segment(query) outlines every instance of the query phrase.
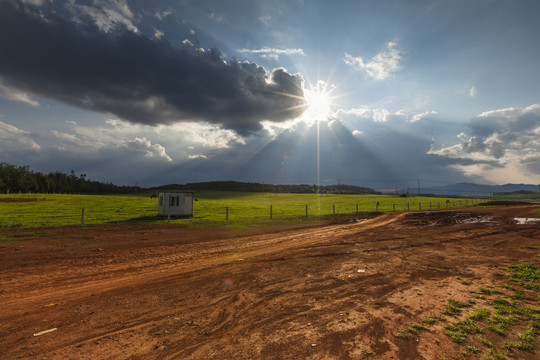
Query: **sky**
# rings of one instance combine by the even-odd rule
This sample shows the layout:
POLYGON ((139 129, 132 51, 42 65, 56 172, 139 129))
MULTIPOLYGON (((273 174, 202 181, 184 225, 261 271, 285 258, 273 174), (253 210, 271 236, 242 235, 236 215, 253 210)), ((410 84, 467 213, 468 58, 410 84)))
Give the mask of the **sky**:
POLYGON ((352 184, 383 190, 434 186, 463 182, 487 184, 540 183, 540 39, 539 2, 534 0, 333 0, 233 0, 0 0, 0 162, 28 166, 35 171, 85 174, 91 180, 146 187, 177 183, 230 180, 278 184, 352 184))

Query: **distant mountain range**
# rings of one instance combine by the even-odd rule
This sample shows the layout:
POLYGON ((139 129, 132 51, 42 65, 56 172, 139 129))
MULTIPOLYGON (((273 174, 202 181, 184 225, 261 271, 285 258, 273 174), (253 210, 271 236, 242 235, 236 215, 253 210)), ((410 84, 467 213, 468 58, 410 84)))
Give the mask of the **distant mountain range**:
MULTIPOLYGON (((488 195, 494 193, 503 193, 519 191, 527 191, 538 192, 540 185, 526 184, 515 184, 493 185, 484 185, 472 183, 467 183, 459 183, 442 186, 436 186, 421 188, 421 193, 429 193, 443 195, 488 195)), ((410 194, 416 194, 415 188, 410 194)))

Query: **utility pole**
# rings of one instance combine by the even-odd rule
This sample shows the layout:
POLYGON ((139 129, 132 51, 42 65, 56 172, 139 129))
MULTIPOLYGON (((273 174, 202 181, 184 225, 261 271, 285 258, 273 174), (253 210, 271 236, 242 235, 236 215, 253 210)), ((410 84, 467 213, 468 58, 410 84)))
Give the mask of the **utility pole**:
POLYGON ((420 179, 418 179, 418 195, 420 195, 420 179))

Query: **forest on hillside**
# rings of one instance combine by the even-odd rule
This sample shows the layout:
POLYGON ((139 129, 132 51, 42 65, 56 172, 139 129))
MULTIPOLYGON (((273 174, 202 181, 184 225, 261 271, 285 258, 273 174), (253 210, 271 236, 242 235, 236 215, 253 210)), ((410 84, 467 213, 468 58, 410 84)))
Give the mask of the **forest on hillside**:
POLYGON ((230 191, 253 192, 280 193, 297 193, 308 194, 312 193, 333 194, 379 194, 374 190, 369 188, 352 185, 328 185, 322 186, 302 184, 283 184, 279 185, 255 183, 231 181, 214 181, 207 182, 180 184, 171 184, 150 189, 156 191, 163 190, 188 191, 230 191))
POLYGON ((66 174, 58 171, 47 174, 32 171, 29 166, 17 166, 2 162, 0 165, 0 193, 66 193, 97 194, 122 194, 135 193, 141 190, 139 187, 129 186, 119 186, 109 183, 104 183, 87 179, 86 174, 82 173, 78 175, 72 170, 70 174, 66 174))
POLYGON ((68 174, 57 171, 46 174, 39 172, 32 171, 29 166, 18 166, 2 162, 0 166, 0 193, 6 194, 13 193, 65 193, 88 194, 128 194, 146 191, 156 192, 165 190, 170 191, 228 191, 251 192, 284 193, 300 193, 307 194, 311 193, 332 194, 378 194, 375 190, 369 188, 346 184, 321 186, 302 184, 279 185, 230 181, 217 181, 182 184, 172 184, 146 189, 136 186, 118 186, 111 183, 104 183, 87 179, 87 175, 83 173, 77 175, 73 170, 68 174))

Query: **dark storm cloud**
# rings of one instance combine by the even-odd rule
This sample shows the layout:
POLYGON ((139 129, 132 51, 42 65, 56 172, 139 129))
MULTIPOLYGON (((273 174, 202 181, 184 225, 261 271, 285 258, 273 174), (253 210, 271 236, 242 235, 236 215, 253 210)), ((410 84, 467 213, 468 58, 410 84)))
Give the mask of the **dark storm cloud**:
POLYGON ((14 88, 48 97, 89 110, 114 114, 128 121, 150 125, 169 124, 191 120, 206 121, 243 134, 258 130, 261 120, 282 121, 299 116, 305 108, 300 76, 288 74, 284 69, 275 69, 269 76, 262 67, 252 63, 226 62, 218 50, 178 49, 165 39, 153 40, 118 24, 113 31, 103 32, 91 21, 70 22, 54 13, 38 12, 18 3, 3 0, 0 4, 0 81, 14 88))

